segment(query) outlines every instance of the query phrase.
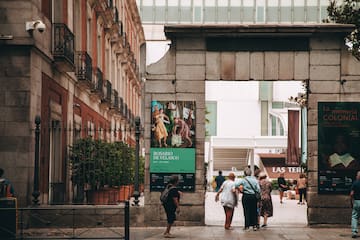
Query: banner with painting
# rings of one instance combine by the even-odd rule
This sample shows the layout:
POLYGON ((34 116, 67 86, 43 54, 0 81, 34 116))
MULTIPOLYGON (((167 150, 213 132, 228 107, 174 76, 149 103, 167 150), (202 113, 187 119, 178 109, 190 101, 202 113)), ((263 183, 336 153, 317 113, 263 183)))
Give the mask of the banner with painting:
POLYGON ((151 183, 150 189, 156 191, 161 191, 166 183, 167 175, 174 174, 178 174, 181 179, 193 179, 184 181, 187 186, 182 186, 182 181, 180 181, 179 188, 185 191, 193 191, 195 186, 195 135, 196 133, 195 102, 191 101, 157 101, 155 100, 151 102, 151 132, 150 155, 150 165, 151 183), (193 182, 193 186, 189 186, 189 183, 193 182))
POLYGON ((356 171, 360 169, 360 118, 360 103, 356 102, 318 102, 318 109, 318 190, 319 193, 331 193, 348 194, 352 183, 355 177, 356 171))

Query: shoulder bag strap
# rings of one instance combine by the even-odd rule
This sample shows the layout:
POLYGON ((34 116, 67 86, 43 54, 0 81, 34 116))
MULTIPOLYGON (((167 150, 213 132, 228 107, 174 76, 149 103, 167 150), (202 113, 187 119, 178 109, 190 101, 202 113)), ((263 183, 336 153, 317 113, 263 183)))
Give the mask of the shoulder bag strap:
POLYGON ((255 190, 255 189, 248 179, 245 177, 244 179, 248 182, 252 189, 253 189, 254 193, 259 192, 255 190))

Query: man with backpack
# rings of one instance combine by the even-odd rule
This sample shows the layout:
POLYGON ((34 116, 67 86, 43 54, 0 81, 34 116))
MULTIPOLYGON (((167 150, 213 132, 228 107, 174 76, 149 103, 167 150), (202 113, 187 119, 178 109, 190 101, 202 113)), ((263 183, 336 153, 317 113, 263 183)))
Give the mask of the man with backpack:
POLYGON ((14 197, 15 194, 14 191, 13 187, 9 180, 5 178, 3 178, 4 172, 4 171, 1 167, 0 170, 0 198, 10 197, 14 197))
POLYGON ((171 238, 175 237, 170 233, 171 228, 173 224, 176 219, 176 213, 180 212, 179 204, 180 198, 180 193, 181 193, 177 188, 178 183, 180 178, 176 175, 172 175, 170 179, 168 184, 165 189, 161 194, 160 199, 165 210, 167 218, 167 226, 163 236, 166 238, 171 238))

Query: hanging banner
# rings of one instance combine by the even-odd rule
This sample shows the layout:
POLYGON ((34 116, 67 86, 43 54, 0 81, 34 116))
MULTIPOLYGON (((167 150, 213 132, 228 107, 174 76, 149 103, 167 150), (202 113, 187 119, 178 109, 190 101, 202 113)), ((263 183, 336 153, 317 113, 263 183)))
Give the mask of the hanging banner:
POLYGON ((289 166, 299 166, 300 164, 299 143, 299 111, 297 110, 288 110, 288 131, 287 148, 287 152, 286 165, 289 166))
POLYGON ((318 102, 318 109, 318 190, 319 193, 331 193, 348 194, 353 181, 357 170, 360 170, 360 115, 360 103, 356 102, 318 102))
POLYGON ((195 137, 196 131, 195 106, 195 102, 191 101, 157 101, 155 100, 151 102, 151 127, 150 160, 151 191, 161 191, 164 187, 167 177, 172 174, 177 174, 184 179, 184 184, 180 184, 179 188, 184 191, 194 191, 195 187, 195 137))

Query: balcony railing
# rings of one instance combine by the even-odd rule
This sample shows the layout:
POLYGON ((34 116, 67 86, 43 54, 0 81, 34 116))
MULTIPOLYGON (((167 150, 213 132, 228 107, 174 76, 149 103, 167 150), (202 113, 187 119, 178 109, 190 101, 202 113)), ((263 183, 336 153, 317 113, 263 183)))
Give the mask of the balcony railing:
POLYGON ((99 95, 99 97, 102 97, 103 95, 103 74, 99 68, 95 68, 94 71, 95 78, 94 79, 93 83, 93 87, 92 91, 99 95))
POLYGON ((119 100, 119 105, 120 103, 119 110, 120 114, 122 114, 124 110, 124 102, 122 97, 120 97, 119 100))
POLYGON ((77 52, 76 53, 76 71, 75 73, 79 81, 85 81, 91 83, 92 81, 92 60, 91 58, 86 51, 79 51, 77 52))
POLYGON ((112 86, 111 82, 108 80, 105 81, 104 90, 104 101, 111 103, 109 102, 111 102, 112 86))
POLYGON ((74 62, 74 35, 67 26, 66 24, 62 23, 54 23, 53 26, 53 45, 52 52, 56 63, 57 62, 61 62, 65 61, 70 65, 62 70, 66 71, 70 71, 72 68, 73 70, 74 62))
POLYGON ((112 104, 112 108, 113 108, 118 111, 119 109, 119 101, 118 92, 115 90, 113 90, 112 97, 112 102, 111 100, 112 104))

